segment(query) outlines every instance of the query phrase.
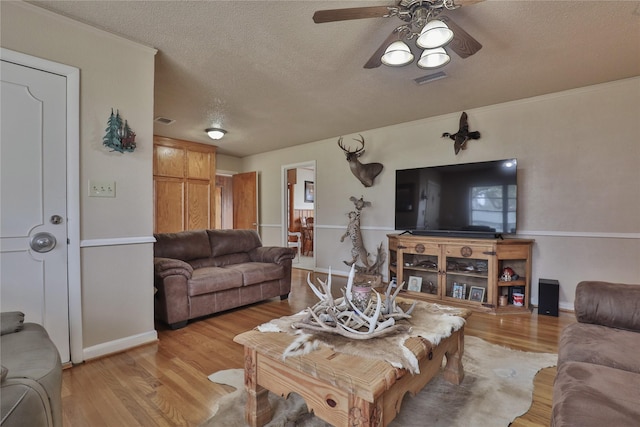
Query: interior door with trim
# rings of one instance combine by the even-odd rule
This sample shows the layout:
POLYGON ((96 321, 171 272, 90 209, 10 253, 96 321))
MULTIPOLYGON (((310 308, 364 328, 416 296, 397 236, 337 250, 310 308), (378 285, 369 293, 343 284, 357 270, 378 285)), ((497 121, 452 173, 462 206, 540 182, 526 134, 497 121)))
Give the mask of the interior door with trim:
POLYGON ((233 229, 255 229, 259 234, 258 213, 258 177, 257 172, 249 172, 232 175, 233 199, 233 229))
POLYGON ((0 71, 1 77, 0 196, 0 310, 5 311, 23 311, 27 321, 43 325, 58 348, 63 362, 70 361, 67 257, 66 128, 66 78, 56 74, 19 65, 2 60, 0 71))

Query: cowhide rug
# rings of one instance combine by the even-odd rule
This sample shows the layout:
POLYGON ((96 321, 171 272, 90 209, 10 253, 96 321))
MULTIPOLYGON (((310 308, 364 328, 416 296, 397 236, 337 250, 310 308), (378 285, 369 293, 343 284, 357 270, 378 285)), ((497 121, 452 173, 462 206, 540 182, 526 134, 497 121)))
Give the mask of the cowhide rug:
MULTIPOLYGON (((399 414, 389 426, 394 427, 422 427, 426 425, 448 427, 494 427, 507 426, 517 417, 527 412, 531 404, 533 389, 533 378, 540 369, 556 365, 557 354, 522 352, 495 345, 476 337, 466 336, 464 360, 465 378, 460 386, 447 383, 440 373, 416 396, 406 395, 399 414)), ((218 400, 213 417, 204 423, 201 427, 233 427, 246 426, 244 419, 244 409, 246 394, 243 388, 243 371, 239 369, 217 372, 209 379, 240 388, 218 400), (226 375, 226 379, 217 379, 226 375)), ((269 392, 269 399, 275 415, 267 427, 328 427, 328 424, 308 413, 303 399, 293 393, 286 400, 269 392)))

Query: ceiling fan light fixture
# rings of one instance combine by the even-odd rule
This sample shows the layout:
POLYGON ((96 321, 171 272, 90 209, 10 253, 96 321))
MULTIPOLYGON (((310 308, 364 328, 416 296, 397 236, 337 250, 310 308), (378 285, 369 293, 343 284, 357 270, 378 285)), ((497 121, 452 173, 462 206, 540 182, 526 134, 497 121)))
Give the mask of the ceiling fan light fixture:
POLYGON ((205 129, 205 131, 210 138, 214 140, 218 140, 222 138, 227 132, 226 130, 219 128, 209 128, 205 129))
POLYGON ((433 19, 426 24, 422 30, 416 42, 419 47, 425 49, 432 49, 441 47, 452 41, 454 34, 443 21, 437 19, 433 19))
POLYGON ((425 69, 431 69, 441 67, 445 65, 449 62, 451 58, 447 53, 444 48, 440 47, 440 48, 424 50, 420 58, 417 63, 418 67, 425 69))
POLYGON ((385 65, 390 66, 403 66, 413 62, 414 56, 407 44, 402 41, 398 40, 389 45, 386 50, 384 54, 381 58, 381 62, 385 65))

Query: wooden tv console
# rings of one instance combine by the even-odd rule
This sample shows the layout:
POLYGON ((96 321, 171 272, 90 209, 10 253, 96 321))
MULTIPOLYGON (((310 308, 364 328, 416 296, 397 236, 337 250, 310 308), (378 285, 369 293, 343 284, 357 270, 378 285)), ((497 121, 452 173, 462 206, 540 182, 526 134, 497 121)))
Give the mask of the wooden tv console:
POLYGON ((404 287, 408 296, 418 299, 452 305, 459 305, 474 310, 501 314, 530 312, 531 274, 532 267, 531 263, 533 239, 504 239, 458 238, 421 236, 405 234, 389 234, 388 238, 389 256, 389 279, 396 278, 398 284, 405 283, 404 287), (508 266, 518 275, 510 280, 502 280, 502 271, 508 266), (522 305, 514 305, 513 293, 524 294, 522 305), (506 296, 507 304, 501 306, 499 296, 506 296))

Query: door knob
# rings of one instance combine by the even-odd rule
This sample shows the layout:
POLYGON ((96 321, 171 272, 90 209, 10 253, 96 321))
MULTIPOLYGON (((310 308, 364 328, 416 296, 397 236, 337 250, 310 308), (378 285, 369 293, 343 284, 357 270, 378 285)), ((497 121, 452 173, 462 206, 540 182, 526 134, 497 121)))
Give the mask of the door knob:
POLYGON ((56 245, 56 241, 55 237, 51 234, 46 232, 36 233, 31 239, 30 244, 31 249, 35 251, 35 252, 44 253, 51 251, 56 245))

